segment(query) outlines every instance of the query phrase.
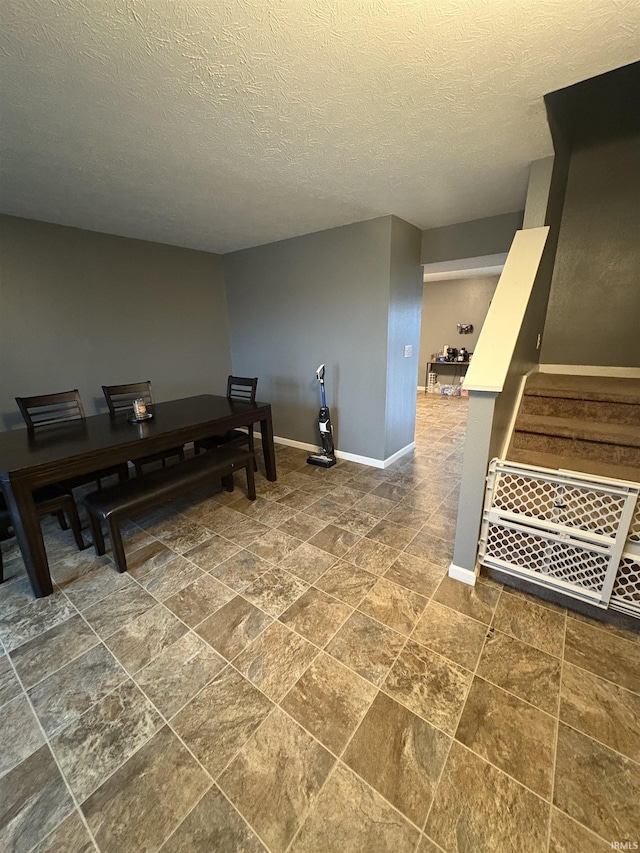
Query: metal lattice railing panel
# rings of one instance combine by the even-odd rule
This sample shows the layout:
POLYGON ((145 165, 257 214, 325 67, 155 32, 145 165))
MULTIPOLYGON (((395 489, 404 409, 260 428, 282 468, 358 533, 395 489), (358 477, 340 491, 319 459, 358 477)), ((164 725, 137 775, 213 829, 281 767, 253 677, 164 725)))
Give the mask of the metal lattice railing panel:
MULTIPOLYGON (((574 472, 553 470, 495 459, 490 464, 479 552, 480 563, 524 578, 582 600, 606 607, 612 593, 627 534, 630 528, 640 537, 640 509, 636 506, 640 489, 638 485, 574 472)), ((635 561, 635 545, 631 545, 631 555, 635 561)), ((628 582, 625 594, 631 595, 628 582)))
POLYGON ((605 582, 609 560, 608 554, 594 551, 535 533, 531 533, 491 523, 488 529, 488 549, 493 559, 515 567, 519 567, 572 584, 601 592, 605 582))

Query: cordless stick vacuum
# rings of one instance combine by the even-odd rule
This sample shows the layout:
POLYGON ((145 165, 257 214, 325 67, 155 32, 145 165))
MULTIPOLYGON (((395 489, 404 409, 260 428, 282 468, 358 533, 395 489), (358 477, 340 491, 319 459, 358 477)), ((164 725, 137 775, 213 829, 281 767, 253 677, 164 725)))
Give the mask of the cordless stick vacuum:
POLYGON ((318 466, 328 468, 336 464, 336 456, 335 456, 331 422, 329 409, 326 404, 324 376, 325 372, 325 365, 321 364, 316 372, 317 379, 320 383, 321 393, 321 407, 319 411, 319 420, 318 424, 322 445, 322 449, 307 458, 307 463, 318 466))

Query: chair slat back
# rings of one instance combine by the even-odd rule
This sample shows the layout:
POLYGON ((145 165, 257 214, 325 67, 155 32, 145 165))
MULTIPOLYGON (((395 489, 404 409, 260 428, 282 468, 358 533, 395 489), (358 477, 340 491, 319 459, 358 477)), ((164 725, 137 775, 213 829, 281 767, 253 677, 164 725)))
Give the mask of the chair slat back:
POLYGON ((16 401, 29 430, 33 431, 41 427, 53 425, 64 422, 85 419, 85 413, 78 389, 70 391, 47 395, 42 395, 27 397, 15 397, 16 401))
POLYGON ((227 393, 227 398, 245 401, 255 402, 256 393, 258 378, 239 377, 230 375, 228 378, 227 393))
POLYGON ((153 405, 153 400, 150 381, 125 384, 121 385, 102 386, 103 393, 108 406, 110 414, 114 415, 118 412, 133 409, 133 401, 137 399, 141 399, 148 405, 153 405))

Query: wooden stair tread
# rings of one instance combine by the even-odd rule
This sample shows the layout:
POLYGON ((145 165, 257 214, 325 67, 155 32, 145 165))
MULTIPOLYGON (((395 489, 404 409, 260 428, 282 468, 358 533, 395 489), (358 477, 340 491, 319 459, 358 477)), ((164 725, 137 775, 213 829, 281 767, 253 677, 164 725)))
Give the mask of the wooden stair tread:
POLYGON ((521 449, 511 449, 507 455, 508 460, 530 465, 554 469, 560 469, 640 483, 640 468, 631 466, 624 466, 596 460, 583 459, 569 456, 562 456, 557 454, 521 449))
POLYGON ((589 376, 537 373, 528 378, 525 388, 525 395, 532 396, 545 396, 598 401, 607 401, 640 405, 640 379, 615 377, 589 376))
POLYGON ((515 431, 547 435, 587 441, 633 447, 640 447, 640 424, 621 424, 605 422, 591 422, 566 417, 530 414, 520 414, 516 422, 515 431))

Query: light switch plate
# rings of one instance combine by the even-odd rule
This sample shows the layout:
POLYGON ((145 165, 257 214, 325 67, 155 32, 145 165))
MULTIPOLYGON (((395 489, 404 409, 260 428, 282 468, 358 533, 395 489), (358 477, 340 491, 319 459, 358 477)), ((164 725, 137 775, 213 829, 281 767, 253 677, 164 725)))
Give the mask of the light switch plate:
POLYGON ((404 348, 404 357, 407 358, 412 356, 412 345, 406 345, 404 348))

